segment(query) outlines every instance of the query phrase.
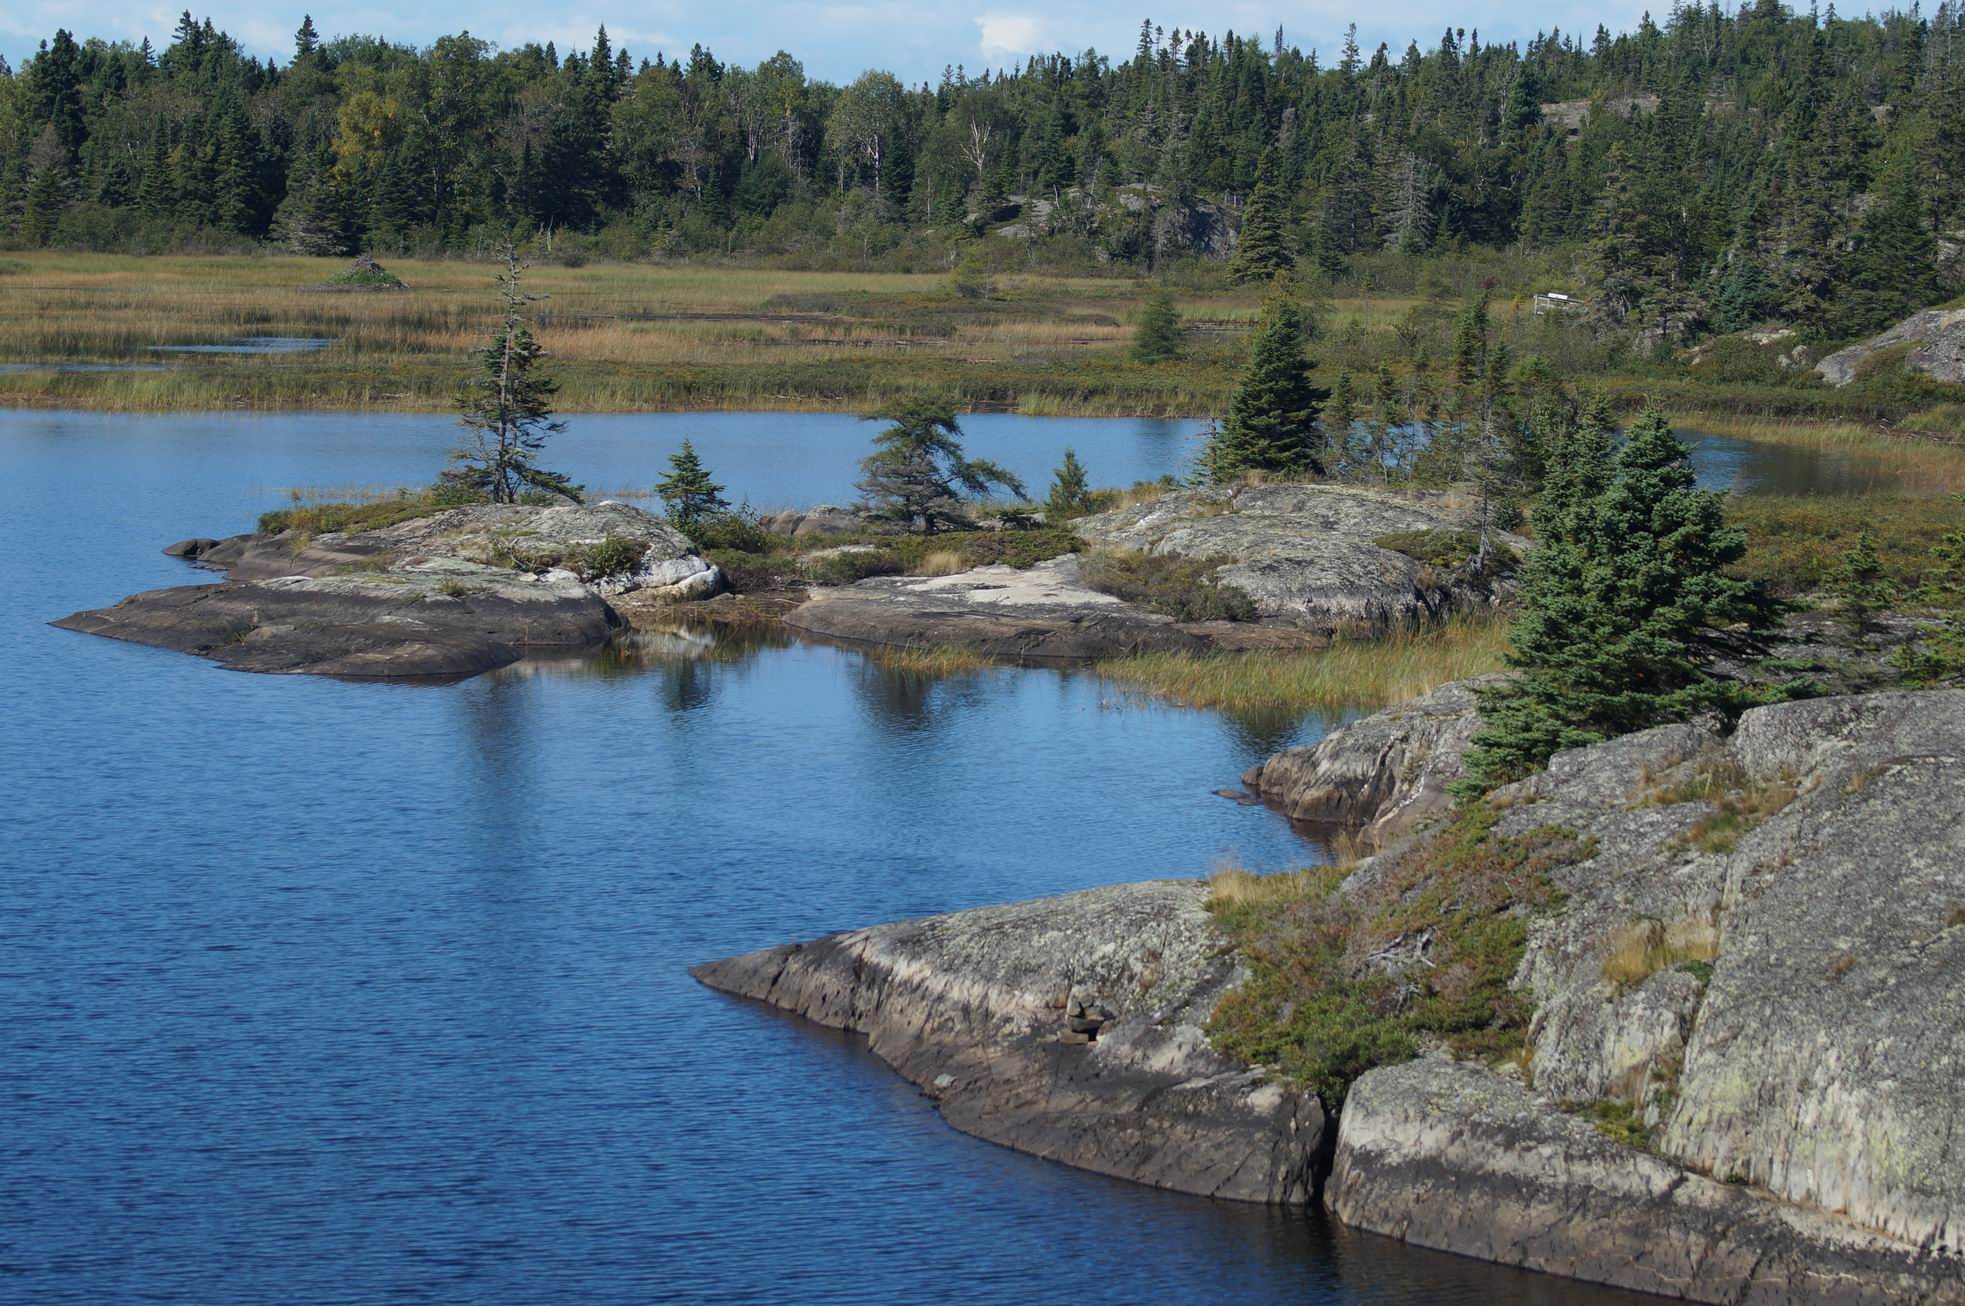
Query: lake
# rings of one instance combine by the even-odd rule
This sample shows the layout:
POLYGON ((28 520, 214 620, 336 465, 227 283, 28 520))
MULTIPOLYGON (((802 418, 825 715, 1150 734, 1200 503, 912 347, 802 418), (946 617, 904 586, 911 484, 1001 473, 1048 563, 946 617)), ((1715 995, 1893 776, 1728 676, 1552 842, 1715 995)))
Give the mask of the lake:
MULTIPOLYGON (((139 589, 207 578, 158 553, 173 538, 241 530, 293 485, 388 485, 426 481, 451 433, 440 417, 166 416, 0 412, 0 545, 12 560, 0 602, 0 793, 0 1301, 97 1302, 985 1302, 1606 1303, 1637 1298, 1407 1249, 1306 1216, 1177 1197, 1071 1171, 960 1136, 854 1041, 700 989, 684 973, 693 962, 833 929, 1230 863, 1271 871, 1322 857, 1277 815, 1212 795, 1273 749, 1318 738, 1324 720, 1245 720, 1137 701, 1082 673, 1006 670, 924 681, 828 646, 657 637, 601 657, 542 661, 440 688, 229 674, 202 660, 53 630, 45 621, 139 589)), ((553 462, 596 488, 649 485, 674 440, 689 434, 732 490, 765 507, 845 497, 866 429, 838 416, 716 414, 575 419, 553 462)), ((1070 442, 1100 483, 1181 471, 1194 423, 966 418, 973 449, 1038 480, 1070 442)))

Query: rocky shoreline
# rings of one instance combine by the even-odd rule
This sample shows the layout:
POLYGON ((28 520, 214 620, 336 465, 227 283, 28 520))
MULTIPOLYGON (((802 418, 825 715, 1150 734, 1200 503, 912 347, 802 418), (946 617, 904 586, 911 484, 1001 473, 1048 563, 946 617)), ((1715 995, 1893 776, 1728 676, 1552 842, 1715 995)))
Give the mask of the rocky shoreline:
POLYGON ((61 628, 195 654, 240 671, 397 679, 455 679, 505 666, 533 652, 595 649, 630 622, 621 607, 674 604, 713 596, 723 588, 721 575, 684 536, 659 518, 626 504, 607 502, 591 505, 475 505, 422 515, 377 529, 348 533, 258 532, 222 539, 193 538, 170 545, 165 552, 226 576, 219 584, 173 587, 136 594, 109 608, 79 612, 52 623, 61 628), (604 576, 581 570, 602 545, 619 555, 604 576))
MULTIPOLYGON (((1439 1250, 1701 1302, 1965 1303, 1965 1093, 1965 756, 1965 690, 1854 695, 1754 709, 1731 734, 1677 725, 1558 755, 1546 772, 1496 794, 1498 834, 1562 828, 1580 852, 1546 872, 1556 907, 1533 915, 1513 987, 1535 1006, 1526 1048, 1504 1062, 1453 1061, 1439 1049, 1364 1072, 1338 1111, 1272 1072, 1224 1057, 1207 1044, 1207 1018, 1247 972, 1209 913, 1204 882, 1158 881, 876 927, 697 967, 701 981, 867 1037, 873 1051, 935 1098, 952 1126, 1040 1156, 1185 1192, 1289 1204, 1320 1201, 1343 1223, 1439 1250)), ((1379 829, 1388 842, 1425 823, 1471 732, 1472 692, 1462 685, 1337 732, 1315 748, 1257 769, 1270 795, 1379 829)), ((1394 863, 1391 852, 1361 861, 1338 893, 1363 892, 1394 863)), ((1425 964, 1422 938, 1401 963, 1425 964)))

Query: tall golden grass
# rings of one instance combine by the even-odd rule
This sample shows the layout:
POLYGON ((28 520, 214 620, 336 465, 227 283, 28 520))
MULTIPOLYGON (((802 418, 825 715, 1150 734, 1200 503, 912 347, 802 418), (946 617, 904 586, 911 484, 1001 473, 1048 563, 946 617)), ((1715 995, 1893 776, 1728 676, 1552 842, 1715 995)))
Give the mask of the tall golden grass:
POLYGON ((1339 641, 1316 651, 1204 655, 1151 653, 1099 662, 1096 673, 1113 683, 1194 706, 1242 712, 1326 710, 1375 707, 1416 697, 1448 682, 1500 668, 1507 647, 1508 621, 1494 615, 1461 616, 1429 629, 1399 632, 1371 641, 1339 641))

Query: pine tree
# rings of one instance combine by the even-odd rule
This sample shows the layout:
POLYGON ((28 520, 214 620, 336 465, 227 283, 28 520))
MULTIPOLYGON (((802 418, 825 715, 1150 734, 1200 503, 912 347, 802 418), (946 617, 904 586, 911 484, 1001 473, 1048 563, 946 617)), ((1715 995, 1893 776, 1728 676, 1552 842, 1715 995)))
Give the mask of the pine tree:
POLYGON ((1870 532, 1863 530, 1850 550, 1846 551, 1831 577, 1830 589, 1837 601, 1836 616, 1852 637, 1861 638, 1873 632, 1877 613, 1888 605, 1894 595, 1894 589, 1880 561, 1870 532))
POLYGON ((1830 316, 1835 335, 1862 336, 1890 324, 1940 297, 1936 242, 1926 222, 1923 199, 1915 178, 1907 170, 1899 170, 1884 199, 1864 215, 1854 249, 1843 259, 1830 316))
POLYGON ((1066 448, 1060 466, 1056 469, 1046 505, 1046 521, 1053 525, 1085 513, 1090 505, 1090 494, 1086 472, 1073 450, 1066 448))
POLYGON ((1171 289, 1163 287, 1154 292, 1143 305, 1131 347, 1131 356, 1136 362, 1155 363, 1179 359, 1184 351, 1184 342, 1181 316, 1171 289))
POLYGON ((502 318, 485 345, 475 352, 478 368, 457 401, 461 426, 471 433, 470 443, 455 449, 442 479, 480 494, 495 503, 514 503, 527 491, 545 492, 579 502, 582 488, 561 474, 541 469, 535 464, 548 436, 564 430, 565 423, 553 420, 551 402, 558 385, 534 370, 544 356, 525 315, 526 305, 536 298, 520 288, 524 267, 514 247, 506 247, 506 270, 498 278, 503 306, 502 318))
POLYGON ((1353 471, 1357 460, 1354 429, 1357 423, 1357 400, 1353 375, 1348 369, 1342 369, 1336 377, 1323 413, 1323 420, 1332 466, 1347 472, 1353 471))
MULTIPOLYGON (((1892 660, 1915 682, 1931 684, 1965 683, 1965 525, 1946 534, 1932 551, 1932 562, 1914 596, 1938 618, 1935 623, 1924 627, 1919 643, 1899 650, 1892 660)), ((1965 494, 1952 496, 1954 501, 1965 509, 1965 494)))
POLYGON ((884 420, 891 424, 874 438, 875 452, 861 462, 862 476, 855 486, 865 495, 872 516, 929 534, 968 522, 961 508, 964 498, 980 498, 996 485, 1025 500, 1025 487, 1014 474, 990 461, 966 457, 954 408, 939 400, 917 397, 898 401, 866 415, 865 420, 884 420))
POLYGON ((1522 609, 1511 637, 1511 680, 1481 695, 1482 730, 1476 735, 1459 792, 1472 796, 1542 766, 1554 752, 1685 717, 1702 708, 1734 706, 1739 695, 1701 666, 1698 643, 1707 630, 1750 615, 1751 586, 1723 571, 1745 551, 1743 534, 1722 524, 1723 494, 1695 489, 1689 449, 1674 437, 1662 413, 1646 409, 1612 458, 1600 409, 1594 409, 1576 438, 1552 453, 1550 472, 1536 516, 1538 543, 1523 573, 1522 609))
POLYGON ((1280 474, 1322 474, 1324 470, 1322 440, 1317 421, 1327 394, 1314 385, 1305 355, 1301 313, 1290 299, 1280 296, 1272 305, 1253 342, 1249 359, 1231 396, 1227 414, 1203 456, 1203 475, 1214 482, 1229 480, 1249 472, 1280 474))
POLYGON ((1237 245, 1229 263, 1229 275, 1237 282, 1266 282, 1294 267, 1295 258, 1284 226, 1287 202, 1276 174, 1277 167, 1273 150, 1264 153, 1259 163, 1254 184, 1244 209, 1237 245))
POLYGON ((670 469, 655 489, 669 519, 686 534, 699 523, 728 512, 732 504, 723 496, 724 486, 715 482, 701 461, 690 440, 684 439, 679 451, 669 456, 670 469))
POLYGON ((176 201, 168 145, 161 121, 153 127, 146 163, 136 194, 137 205, 147 217, 163 219, 175 209, 176 201))

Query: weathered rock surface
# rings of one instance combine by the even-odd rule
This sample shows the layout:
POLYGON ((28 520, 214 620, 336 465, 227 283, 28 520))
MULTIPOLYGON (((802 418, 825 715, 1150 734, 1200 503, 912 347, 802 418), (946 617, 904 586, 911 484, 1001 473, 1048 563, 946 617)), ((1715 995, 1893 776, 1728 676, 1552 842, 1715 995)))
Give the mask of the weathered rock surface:
POLYGON ((1180 1191, 1244 1200, 1299 1204, 1312 1200, 1327 1129, 1315 1096, 1276 1084, 1210 1050, 1201 1027, 1240 971, 1204 908, 1205 885, 1189 880, 1119 886, 875 927, 707 964, 691 972, 709 986, 765 1002, 830 1027, 863 1033, 876 1054, 936 1098, 949 1124, 980 1137, 1071 1165, 1180 1191))
POLYGON ((721 587, 720 573, 696 554, 686 538, 658 518, 631 506, 609 502, 567 506, 479 505, 445 511, 372 531, 305 538, 290 533, 185 541, 166 550, 228 575, 225 583, 148 591, 106 609, 82 612, 54 623, 65 628, 207 656, 233 669, 369 677, 452 677, 476 674, 515 661, 531 650, 593 647, 623 623, 606 598, 632 592, 643 606, 710 596, 721 587), (578 557, 581 550, 608 539, 629 541, 641 554, 632 571, 589 585, 559 564, 578 557))
POLYGON ((1333 731, 1314 745, 1284 750, 1244 774, 1243 785, 1296 820, 1358 827, 1373 843, 1381 843, 1441 813, 1453 803, 1448 788, 1463 776, 1462 758, 1478 726, 1476 690, 1502 677, 1486 676, 1444 685, 1421 697, 1365 717, 1333 731))
POLYGON ((1856 379, 1864 362, 1879 352, 1901 345, 1913 346, 1903 356, 1904 365, 1940 381, 1965 385, 1965 308, 1922 310, 1878 335, 1825 356, 1814 369, 1833 385, 1845 385, 1856 379))
MULTIPOLYGON (((1262 618, 1328 634, 1372 633, 1436 620, 1458 611, 1490 606, 1513 594, 1511 582, 1424 563, 1375 543, 1382 537, 1406 532, 1468 529, 1469 517, 1440 494, 1415 494, 1334 484, 1283 484, 1179 491, 1152 502, 1095 515, 1073 523, 1078 534, 1094 546, 1153 555, 1173 555, 1201 561, 1227 560, 1215 573, 1217 582, 1247 594, 1262 618)), ((1528 548, 1525 540, 1497 532, 1496 540, 1518 553, 1528 548)))
POLYGON ((1668 726, 1558 755, 1544 773, 1498 792, 1503 836, 1555 825, 1580 834, 1591 855, 1547 872, 1563 908, 1533 921, 1517 981, 1536 1001, 1525 1071, 1538 1099, 1622 1102, 1651 1127, 1656 1154, 1607 1169, 1593 1152, 1559 1165, 1573 1130, 1508 1106, 1504 1129, 1487 1110, 1501 1090, 1483 1088, 1451 1126, 1414 1123, 1458 1098, 1386 1107, 1369 1093, 1346 1104, 1335 1209, 1346 1219, 1430 1245, 1703 1300, 1965 1300, 1965 1189, 1965 757, 1965 691, 1880 693, 1778 705, 1748 712, 1730 737, 1698 725, 1668 726), (1436 1209, 1446 1181, 1473 1207, 1516 1210, 1515 1226, 1499 1229, 1436 1209), (1778 1206, 1778 1220, 1709 1201, 1709 1176, 1778 1206), (1399 1122, 1392 1145, 1372 1141, 1374 1101, 1399 1122), (1628 1197, 1633 1228, 1654 1228, 1640 1243, 1614 1236, 1628 1197))
POLYGON ((1946 1254, 1919 1251, 1756 1189, 1709 1178, 1604 1137, 1588 1121, 1557 1110, 1512 1079, 1478 1067, 1435 1059, 1370 1071, 1352 1086, 1326 1198, 1339 1220, 1422 1246, 1696 1301, 1735 1303, 1953 1303, 1965 1301, 1964 1263, 1946 1254))
POLYGON ((758 520, 760 527, 769 533, 797 539, 821 538, 860 533, 875 529, 875 524, 856 509, 821 503, 809 509, 784 511, 767 515, 758 520))
POLYGON ((1022 570, 992 565, 944 577, 878 577, 842 587, 815 590, 808 601, 784 617, 787 625, 807 633, 890 647, 954 647, 1010 661, 1069 661, 1152 651, 1198 651, 1301 646, 1316 642, 1311 633, 1230 622, 1181 623, 1087 587, 1075 555, 1066 555, 1022 570))

